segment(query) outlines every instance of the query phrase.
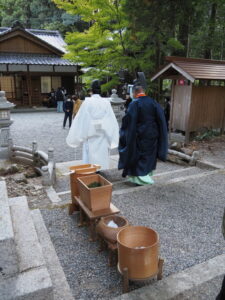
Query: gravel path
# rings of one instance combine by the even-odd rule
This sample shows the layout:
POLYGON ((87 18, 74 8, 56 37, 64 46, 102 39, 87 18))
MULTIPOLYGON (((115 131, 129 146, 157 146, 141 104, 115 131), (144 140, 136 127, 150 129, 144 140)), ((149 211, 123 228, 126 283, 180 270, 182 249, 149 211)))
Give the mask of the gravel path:
MULTIPOLYGON (((218 174, 165 186, 153 186, 148 190, 113 197, 113 203, 121 210, 121 214, 127 217, 133 225, 142 225, 152 227, 159 233, 161 245, 161 255, 165 260, 164 277, 175 273, 223 253, 225 249, 225 244, 221 232, 221 222, 224 206, 225 185, 220 183, 225 182, 225 174, 218 174)), ((121 278, 116 269, 107 267, 107 253, 98 253, 98 245, 88 241, 88 232, 86 228, 77 228, 77 215, 69 217, 66 209, 55 209, 53 210, 42 210, 42 214, 73 293, 76 299, 111 299, 121 293, 121 278)), ((132 288, 143 286, 143 282, 138 284, 132 284, 132 288)))
POLYGON ((51 112, 38 112, 36 113, 16 113, 12 114, 12 118, 14 122, 11 127, 11 134, 13 141, 16 145, 31 147, 32 142, 35 140, 38 144, 38 149, 47 152, 49 147, 53 147, 54 151, 55 161, 58 162, 68 161, 77 159, 81 159, 81 149, 78 149, 75 153, 75 149, 68 146, 65 140, 68 133, 68 123, 66 129, 63 129, 62 126, 64 115, 63 113, 51 112))
MULTIPOLYGON (((36 112, 34 113, 16 113, 12 114, 12 118, 14 122, 11 127, 11 135, 13 139, 14 144, 21 146, 31 147, 33 141, 37 141, 38 145, 38 149, 47 152, 49 147, 54 147, 54 152, 55 162, 63 162, 75 160, 80 160, 82 157, 82 147, 76 149, 69 147, 66 143, 66 139, 69 130, 67 122, 66 129, 63 129, 62 126, 64 117, 64 113, 50 112, 36 112)), ((116 155, 117 150, 113 150, 112 153, 116 155)))

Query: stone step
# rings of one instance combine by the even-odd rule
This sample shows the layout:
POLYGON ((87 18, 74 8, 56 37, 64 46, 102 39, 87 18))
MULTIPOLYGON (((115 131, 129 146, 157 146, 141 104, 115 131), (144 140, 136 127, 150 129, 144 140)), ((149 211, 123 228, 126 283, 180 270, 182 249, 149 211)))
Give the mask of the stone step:
MULTIPOLYGON (((154 171, 154 175, 171 172, 177 172, 189 169, 189 167, 187 167, 183 166, 168 162, 164 163, 163 162, 159 162, 158 161, 156 170, 154 171)), ((126 179, 122 177, 122 170, 118 170, 117 168, 113 169, 112 169, 100 171, 100 175, 101 174, 111 182, 113 183, 116 182, 122 181, 126 181, 126 179)))
POLYGON ((13 226, 15 238, 16 247, 18 258, 19 268, 19 272, 24 272, 31 269, 45 266, 45 262, 40 244, 37 235, 31 215, 28 205, 27 200, 25 196, 10 198, 9 201, 11 212, 13 226))
POLYGON ((42 267, 38 268, 32 269, 31 270, 21 273, 16 276, 0 281, 0 299, 3 300, 54 300, 52 290, 52 282, 46 267, 42 267))
POLYGON ((161 173, 153 175, 154 180, 156 183, 160 183, 167 182, 167 181, 172 179, 184 177, 193 175, 200 174, 204 172, 202 169, 195 167, 187 167, 189 168, 185 168, 168 172, 161 173))
POLYGON ((178 183, 183 181, 187 181, 192 179, 196 179, 196 180, 202 177, 205 177, 210 176, 214 174, 217 174, 221 172, 220 170, 216 170, 212 171, 203 171, 196 174, 192 174, 190 175, 177 177, 168 179, 167 181, 163 180, 160 182, 153 184, 155 185, 151 185, 137 186, 133 185, 133 188, 130 183, 129 186, 125 183, 121 183, 121 184, 118 189, 113 191, 113 195, 119 195, 128 193, 132 193, 138 191, 142 191, 147 190, 153 187, 163 185, 173 184, 178 183))
POLYGON ((39 209, 35 209, 31 213, 40 243, 41 244, 43 253, 50 276, 53 284, 53 288, 54 300, 74 300, 63 270, 60 263, 54 247, 51 241, 51 239, 47 230, 41 214, 39 209))
POLYGON ((37 235, 31 216, 26 197, 22 195, 22 197, 11 198, 8 200, 11 214, 11 220, 14 233, 14 240, 16 253, 18 260, 18 272, 10 275, 12 276, 1 281, 0 282, 1 300, 8 300, 12 299, 17 300, 23 299, 30 300, 53 300, 52 282, 47 269, 40 244, 37 235))
POLYGON ((8 277, 18 272, 18 266, 15 241, 14 240, 14 235, 9 205, 8 198, 7 190, 5 181, 0 181, 0 280, 8 277))
MULTIPOLYGON (((183 166, 171 163, 165 162, 167 163, 158 162, 157 167, 153 174, 153 178, 155 182, 154 186, 157 185, 166 184, 190 179, 194 176, 208 176, 209 172, 218 171, 214 168, 207 168, 207 166, 204 168, 183 166)), ((138 186, 131 183, 125 178, 122 177, 122 171, 117 169, 112 169, 103 171, 99 173, 113 183, 113 193, 114 195, 122 193, 131 192, 135 191, 139 189, 147 189, 151 187, 150 185, 144 186, 138 186)), ((60 199, 62 203, 70 202, 70 191, 69 182, 68 178, 64 177, 63 181, 67 182, 65 186, 69 189, 56 193, 60 199)))
POLYGON ((224 275, 225 254, 222 254, 185 270, 162 279, 161 281, 154 282, 149 285, 118 297, 114 298, 114 300, 134 300, 138 299, 159 300, 188 300, 186 299, 198 300, 215 299, 220 290, 222 279, 224 275))
MULTIPOLYGON (((70 190, 70 182, 69 175, 64 175, 63 177, 61 173, 61 176, 58 176, 57 179, 56 183, 54 184, 54 188, 57 194, 61 193, 65 194, 65 191, 67 194, 70 190)), ((100 175, 101 174, 111 182, 125 181, 125 180, 122 176, 122 170, 118 170, 117 168, 110 168, 112 169, 100 171, 100 175)), ((184 168, 186 167, 182 166, 172 163, 168 162, 164 163, 159 161, 157 164, 157 168, 154 172, 154 174, 171 171, 179 170, 184 168)), ((63 169, 65 174, 68 174, 69 170, 67 167, 63 169)), ((74 162, 74 166, 75 165, 79 163, 74 162)))
MULTIPOLYGON (((172 180, 176 178, 183 178, 187 176, 190 176, 203 173, 203 170, 199 168, 195 167, 189 167, 187 168, 176 169, 174 170, 165 172, 159 173, 161 172, 156 172, 154 176, 153 174, 153 179, 156 185, 157 184, 161 184, 165 183, 166 184, 167 182, 172 180)), ((121 181, 117 181, 113 182, 113 191, 123 190, 133 188, 138 188, 141 186, 136 186, 132 183, 131 183, 127 180, 123 180, 121 181)))

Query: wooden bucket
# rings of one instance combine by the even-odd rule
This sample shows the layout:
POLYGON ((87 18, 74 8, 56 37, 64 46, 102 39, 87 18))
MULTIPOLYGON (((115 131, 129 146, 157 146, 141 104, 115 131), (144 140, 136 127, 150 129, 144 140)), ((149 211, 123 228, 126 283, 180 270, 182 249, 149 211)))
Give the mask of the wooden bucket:
POLYGON ((128 226, 120 231, 117 236, 118 250, 118 270, 122 275, 124 269, 128 269, 128 278, 132 280, 144 280, 152 277, 158 274, 159 252, 159 240, 158 233, 155 231, 153 229, 141 226, 128 226))
POLYGON ((100 166, 98 165, 88 164, 84 164, 82 165, 72 166, 69 168, 71 172, 70 177, 71 196, 71 197, 73 201, 74 196, 79 196, 79 192, 77 178, 80 177, 87 176, 93 174, 98 170, 100 169, 100 166))
POLYGON ((83 177, 77 177, 80 196, 80 198, 85 205, 92 211, 96 211, 100 210, 107 209, 111 206, 110 205, 112 194, 112 183, 111 183, 103 177, 101 175, 95 174, 96 175, 92 175, 83 177), (95 182, 102 184, 101 185, 100 187, 90 188, 87 186, 92 183, 95 182))
POLYGON ((128 226, 129 226, 129 223, 127 219, 121 216, 113 216, 102 217, 98 224, 97 223, 96 229, 97 233, 104 239, 105 239, 111 243, 115 243, 116 245, 117 239, 117 235, 119 231, 128 226), (109 222, 112 221, 119 227, 115 228, 111 227, 107 224, 111 223, 109 222))

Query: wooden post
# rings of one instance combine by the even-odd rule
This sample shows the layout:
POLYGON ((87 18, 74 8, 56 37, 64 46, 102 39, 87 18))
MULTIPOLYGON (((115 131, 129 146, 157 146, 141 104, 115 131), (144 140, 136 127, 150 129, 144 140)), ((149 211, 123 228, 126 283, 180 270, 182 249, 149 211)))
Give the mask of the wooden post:
POLYGON ((80 227, 84 226, 84 216, 85 218, 83 210, 80 208, 80 217, 78 225, 78 227, 80 227))
POLYGON ((100 244, 99 247, 98 251, 101 252, 103 251, 105 247, 105 243, 103 239, 100 235, 98 235, 98 239, 100 244))
POLYGON ((160 258, 159 257, 158 268, 157 280, 161 280, 162 278, 163 269, 164 259, 160 258))
POLYGON ((27 76, 26 75, 27 88, 28 96, 29 106, 32 106, 31 91, 32 90, 31 87, 31 78, 29 72, 27 76))
POLYGON ((90 220, 89 224, 89 228, 90 236, 89 241, 93 242, 96 241, 95 226, 95 220, 90 220))
POLYGON ((128 268, 124 268, 122 271, 123 281, 123 293, 128 293, 129 291, 129 283, 128 272, 128 268))
POLYGON ((170 113, 169 128, 169 139, 171 134, 172 128, 173 117, 174 107, 174 101, 175 85, 175 80, 173 80, 172 83, 171 99, 170 103, 171 101, 170 113))
POLYGON ((225 102, 224 105, 224 111, 222 121, 220 133, 222 135, 225 131, 225 102))
POLYGON ((190 83, 190 89, 189 98, 188 109, 187 114, 186 118, 187 116, 185 127, 185 142, 186 144, 189 143, 190 137, 190 115, 191 111, 192 97, 192 83, 190 83))

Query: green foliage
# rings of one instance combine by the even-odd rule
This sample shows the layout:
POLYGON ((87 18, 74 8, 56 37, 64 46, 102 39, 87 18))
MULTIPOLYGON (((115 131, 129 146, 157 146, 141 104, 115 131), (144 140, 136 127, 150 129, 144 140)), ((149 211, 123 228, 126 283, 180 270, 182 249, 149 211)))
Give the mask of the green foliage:
POLYGON ((209 140, 215 137, 220 135, 220 132, 217 131, 212 129, 206 129, 208 130, 204 130, 206 131, 202 133, 197 135, 195 138, 195 140, 199 141, 208 140, 209 140))
POLYGON ((89 184, 88 183, 88 188, 92 188, 101 187, 102 186, 100 182, 95 182, 97 181, 93 182, 89 184))
POLYGON ((182 50, 184 49, 184 45, 182 45, 180 41, 179 41, 175 38, 169 38, 168 43, 167 41, 167 46, 171 48, 172 50, 175 49, 182 50))
POLYGON ((57 8, 57 6, 50 0, 33 0, 29 1, 25 0, 0 0, 0 18, 1 26, 11 27, 13 22, 18 19, 26 28, 46 29, 59 30, 63 35, 68 31, 81 31, 87 28, 87 24, 81 20, 80 16, 72 16, 57 8))
POLYGON ((103 86, 103 90, 111 89, 113 87, 118 84, 119 80, 117 74, 120 69, 129 69, 132 73, 136 66, 136 64, 133 57, 129 55, 128 46, 126 38, 126 30, 128 23, 126 16, 123 9, 124 0, 117 1, 107 0, 96 0, 90 1, 86 0, 80 1, 74 1, 53 0, 61 9, 65 9, 70 14, 80 15, 83 21, 90 23, 90 28, 82 32, 71 32, 66 35, 66 40, 69 52, 65 57, 80 63, 87 70, 85 76, 88 80, 97 78, 107 81, 103 86))

